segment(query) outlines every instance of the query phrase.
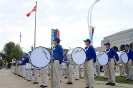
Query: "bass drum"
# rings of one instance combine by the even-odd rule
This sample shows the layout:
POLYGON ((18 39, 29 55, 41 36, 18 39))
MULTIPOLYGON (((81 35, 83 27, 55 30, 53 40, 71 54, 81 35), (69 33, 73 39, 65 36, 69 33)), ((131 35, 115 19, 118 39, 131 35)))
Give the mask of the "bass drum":
POLYGON ((97 60, 98 64, 102 65, 100 66, 105 66, 107 64, 109 59, 107 53, 104 51, 102 51, 98 53, 97 56, 97 60))
POLYGON ((84 63, 86 59, 86 54, 84 49, 80 47, 76 47, 76 48, 69 50, 67 54, 68 62, 73 65, 76 66, 76 65, 80 65, 84 64, 84 63))
POLYGON ((117 52, 117 53, 119 57, 119 64, 126 64, 128 61, 128 56, 126 52, 120 51, 122 52, 117 52))
POLYGON ((40 47, 35 48, 31 53, 30 57, 30 61, 33 66, 37 68, 42 68, 47 66, 50 62, 51 58, 51 54, 47 48, 43 47, 40 46, 40 47))

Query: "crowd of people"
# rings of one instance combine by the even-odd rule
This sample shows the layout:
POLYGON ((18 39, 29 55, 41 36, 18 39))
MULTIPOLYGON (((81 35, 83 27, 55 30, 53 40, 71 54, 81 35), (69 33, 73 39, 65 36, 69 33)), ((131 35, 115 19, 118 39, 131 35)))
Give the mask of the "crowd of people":
MULTIPOLYGON (((11 69, 12 73, 21 77, 28 81, 32 81, 33 79, 33 74, 34 76, 34 80, 33 84, 38 84, 39 82, 39 76, 41 76, 42 80, 40 87, 47 87, 48 85, 48 79, 52 80, 51 81, 51 88, 60 88, 61 78, 61 77, 65 77, 63 78, 68 79, 68 82, 65 84, 72 85, 73 83, 73 74, 76 73, 76 79, 74 80, 78 80, 81 78, 79 77, 84 77, 86 85, 86 87, 84 88, 94 88, 94 76, 100 77, 100 65, 95 63, 97 62, 97 56, 95 50, 91 44, 90 46, 91 42, 90 39, 88 39, 84 40, 86 48, 85 46, 86 59, 84 64, 83 65, 79 65, 73 66, 74 65, 70 64, 68 58, 67 60, 67 55, 63 55, 63 49, 61 45, 60 44, 60 39, 58 38, 53 39, 55 47, 52 52, 52 54, 51 63, 47 66, 43 68, 38 68, 33 66, 30 62, 30 52, 26 54, 22 57, 19 59, 13 59, 11 63, 12 63, 11 69), (31 65, 30 69, 25 66, 29 64, 31 65), (48 77, 49 76, 51 77, 48 77)), ((107 42, 104 44, 106 48, 105 52, 106 52, 109 58, 108 64, 105 66, 103 66, 104 72, 104 78, 108 78, 108 83, 107 81, 106 85, 115 86, 115 70, 114 72, 115 65, 115 61, 118 62, 119 62, 120 57, 118 56, 117 52, 110 47, 110 43, 108 42, 107 42), (115 59, 117 60, 114 60, 115 59)), ((133 61, 133 51, 131 50, 130 49, 128 44, 125 44, 125 48, 124 52, 126 52, 128 56, 128 62, 124 64, 124 63, 118 65, 121 78, 122 77, 126 75, 127 79, 124 80, 133 81, 133 67, 132 69, 133 61)), ((104 58, 103 59, 104 61, 104 58)))

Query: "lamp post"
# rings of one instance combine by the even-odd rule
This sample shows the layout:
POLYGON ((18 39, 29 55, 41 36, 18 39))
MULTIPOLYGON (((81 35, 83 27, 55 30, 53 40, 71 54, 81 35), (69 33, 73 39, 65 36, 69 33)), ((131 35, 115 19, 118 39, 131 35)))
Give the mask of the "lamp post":
MULTIPOLYGON (((92 16, 92 12, 93 8, 97 2, 101 1, 100 0, 96 0, 90 7, 88 11, 87 19, 88 25, 88 29, 91 29, 92 27, 92 21, 91 20, 92 16)), ((92 34, 92 31, 89 31, 89 34, 91 32, 92 34)), ((92 35, 88 36, 91 38, 90 36, 92 35)), ((91 41, 92 41, 92 40, 91 39, 91 41)))

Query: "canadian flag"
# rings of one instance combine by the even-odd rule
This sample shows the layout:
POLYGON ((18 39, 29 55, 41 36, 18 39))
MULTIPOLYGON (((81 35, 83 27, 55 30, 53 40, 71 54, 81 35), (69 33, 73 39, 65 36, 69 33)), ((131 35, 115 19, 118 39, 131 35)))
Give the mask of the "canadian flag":
POLYGON ((28 17, 32 14, 31 13, 36 11, 37 7, 38 6, 34 6, 34 8, 32 9, 33 10, 26 14, 27 18, 28 17))

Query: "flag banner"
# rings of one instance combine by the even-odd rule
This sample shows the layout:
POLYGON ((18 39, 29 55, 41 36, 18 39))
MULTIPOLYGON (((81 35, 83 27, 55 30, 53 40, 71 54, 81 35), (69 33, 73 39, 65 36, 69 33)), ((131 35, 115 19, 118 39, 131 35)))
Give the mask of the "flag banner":
POLYGON ((51 48, 55 47, 54 46, 54 41, 53 41, 57 36, 57 30, 55 29, 51 29, 51 48))
POLYGON ((57 29, 51 29, 51 48, 55 47, 54 46, 54 41, 53 40, 57 37, 61 38, 60 37, 60 31, 57 29))
POLYGON ((28 18, 30 16, 32 12, 36 12, 37 8, 36 4, 33 9, 28 13, 26 15, 28 18))
POLYGON ((21 43, 21 39, 22 35, 21 37, 21 31, 20 34, 20 41, 21 43))

